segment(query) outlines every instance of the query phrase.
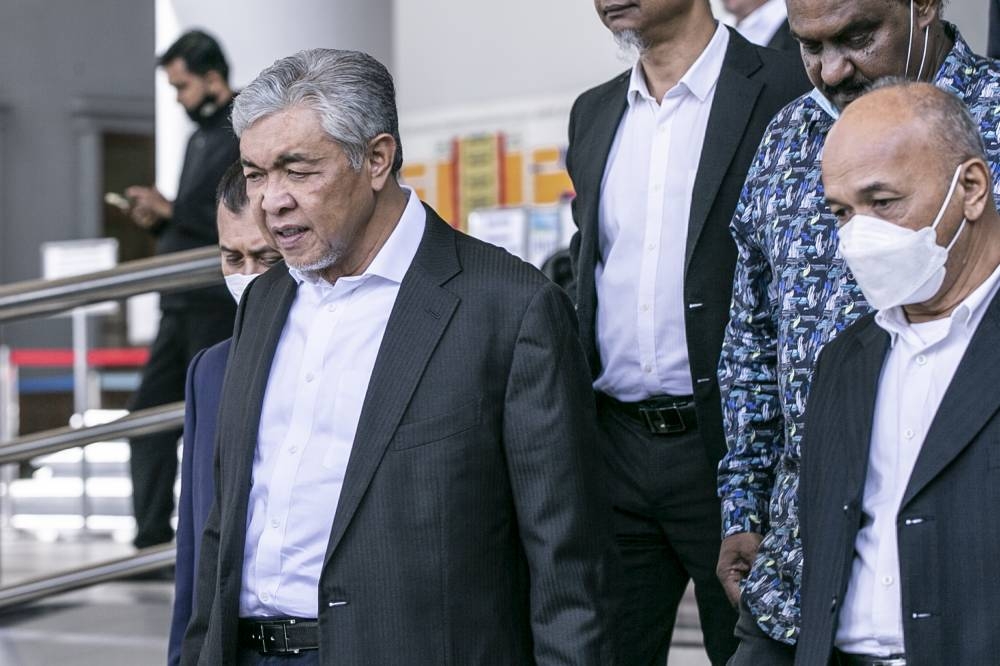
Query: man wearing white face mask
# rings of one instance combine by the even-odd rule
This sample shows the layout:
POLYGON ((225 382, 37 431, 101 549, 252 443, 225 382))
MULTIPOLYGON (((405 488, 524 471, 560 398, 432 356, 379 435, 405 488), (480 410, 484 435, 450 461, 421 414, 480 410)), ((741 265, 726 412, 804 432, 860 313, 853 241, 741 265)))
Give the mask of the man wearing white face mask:
MULTIPOLYGON (((213 462, 216 416, 223 378, 231 340, 226 340, 198 353, 193 359, 188 370, 185 394, 186 398, 180 497, 178 507, 176 590, 169 644, 168 664, 179 664, 181 642, 192 611, 194 582, 201 534, 214 497, 213 462)), ((255 212, 249 204, 242 167, 237 161, 223 175, 217 190, 217 220, 222 270, 228 289, 238 304, 247 285, 281 259, 281 255, 267 243, 255 219, 255 212)))
POLYGON ((960 100, 927 84, 884 85, 854 103, 831 130, 824 153, 823 181, 829 206, 840 224, 840 250, 862 291, 878 312, 860 319, 823 350, 813 384, 803 450, 799 494, 799 517, 804 553, 801 626, 795 664, 994 664, 1000 652, 1000 584, 992 573, 1000 543, 1000 522, 996 518, 1000 429, 1000 393, 996 389, 1000 360, 1000 220, 992 193, 992 179, 979 130, 960 100))
MULTIPOLYGON (((728 450, 719 467, 719 493, 722 499, 724 536, 717 571, 731 599, 743 602, 736 635, 742 640, 734 666, 789 663, 798 634, 802 557, 797 505, 800 453, 816 358, 825 344, 872 309, 838 251, 837 221, 826 207, 820 173, 824 144, 835 119, 874 82, 893 75, 925 81, 962 99, 983 135, 995 193, 1000 193, 1000 63, 974 54, 955 27, 941 18, 943 0, 787 0, 790 29, 800 43, 804 66, 815 89, 779 111, 765 132, 731 225, 739 259, 734 279, 732 305, 721 356, 719 377, 728 450)), ((955 169, 951 164, 945 185, 955 169)))

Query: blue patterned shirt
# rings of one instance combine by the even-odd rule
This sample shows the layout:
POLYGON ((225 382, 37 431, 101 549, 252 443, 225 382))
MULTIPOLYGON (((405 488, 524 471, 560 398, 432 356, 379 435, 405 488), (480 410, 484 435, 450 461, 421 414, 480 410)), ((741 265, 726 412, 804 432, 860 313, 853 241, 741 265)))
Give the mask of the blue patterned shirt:
MULTIPOLYGON (((820 155, 836 111, 816 90, 786 106, 771 122, 752 165, 731 227, 739 252, 730 319, 721 356, 719 374, 729 452, 718 467, 724 536, 753 531, 765 535, 755 562, 744 584, 743 597, 763 630, 774 639, 791 644, 798 638, 802 553, 798 530, 797 490, 804 414, 814 364, 823 346, 870 309, 837 249, 836 221, 825 204, 820 175, 820 155)), ((935 85, 962 98, 981 125, 994 175, 995 191, 1000 198, 1000 62, 975 56, 953 26, 946 24, 956 41, 936 77, 935 85)))

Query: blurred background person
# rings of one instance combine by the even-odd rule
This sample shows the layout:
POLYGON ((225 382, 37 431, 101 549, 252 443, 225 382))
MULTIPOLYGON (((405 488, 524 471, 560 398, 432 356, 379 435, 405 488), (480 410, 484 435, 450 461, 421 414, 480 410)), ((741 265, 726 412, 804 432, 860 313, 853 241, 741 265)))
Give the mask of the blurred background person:
POLYGON ((723 7, 734 17, 736 29, 748 40, 755 44, 781 50, 799 51, 798 42, 791 36, 787 19, 786 0, 722 0, 723 7))
MULTIPOLYGON (((229 67, 218 42, 204 31, 194 30, 185 33, 158 58, 178 101, 198 127, 188 140, 176 199, 169 201, 154 188, 133 186, 125 192, 133 204, 131 214, 135 222, 157 236, 156 254, 164 254, 217 243, 215 192, 223 173, 238 157, 238 144, 229 121, 233 94, 228 83, 229 67)), ((162 294, 160 304, 163 317, 138 389, 129 406, 133 411, 183 399, 185 371, 195 353, 230 336, 236 308, 224 285, 216 287, 162 294)), ((174 507, 173 492, 177 468, 176 446, 180 430, 132 438, 130 463, 137 533, 134 542, 137 549, 171 541, 174 534, 170 522, 174 507)))

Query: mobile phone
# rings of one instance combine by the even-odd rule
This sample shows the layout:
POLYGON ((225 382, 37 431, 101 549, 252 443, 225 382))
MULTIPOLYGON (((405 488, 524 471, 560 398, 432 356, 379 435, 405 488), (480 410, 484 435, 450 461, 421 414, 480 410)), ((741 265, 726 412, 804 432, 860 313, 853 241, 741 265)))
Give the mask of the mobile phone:
POLYGON ((127 198, 120 194, 113 192, 107 192, 104 196, 104 202, 128 214, 132 207, 131 203, 127 198))

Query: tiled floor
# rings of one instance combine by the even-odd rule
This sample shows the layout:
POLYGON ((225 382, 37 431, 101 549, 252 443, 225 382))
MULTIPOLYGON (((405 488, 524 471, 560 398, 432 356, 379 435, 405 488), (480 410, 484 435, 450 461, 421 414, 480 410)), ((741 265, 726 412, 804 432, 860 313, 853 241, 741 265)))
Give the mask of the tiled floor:
MULTIPOLYGON (((106 584, 69 593, 0 613, 0 666, 159 666, 165 663, 167 638, 172 600, 172 584, 159 582, 121 582, 106 584)), ((129 554, 130 546, 97 539, 83 542, 69 541, 47 544, 6 533, 0 535, 0 580, 5 586, 27 578, 129 554)), ((682 605, 669 666, 705 666, 709 663, 701 647, 693 598, 689 596, 682 605)))

